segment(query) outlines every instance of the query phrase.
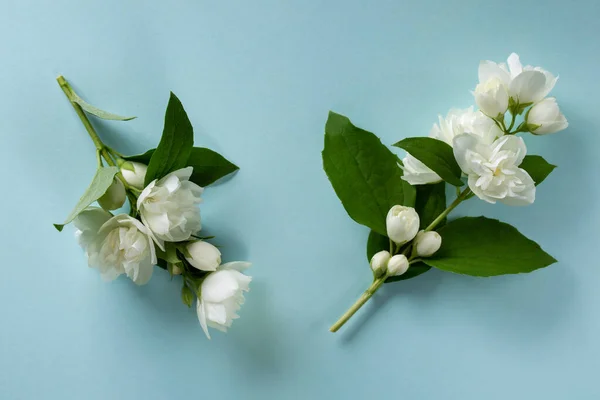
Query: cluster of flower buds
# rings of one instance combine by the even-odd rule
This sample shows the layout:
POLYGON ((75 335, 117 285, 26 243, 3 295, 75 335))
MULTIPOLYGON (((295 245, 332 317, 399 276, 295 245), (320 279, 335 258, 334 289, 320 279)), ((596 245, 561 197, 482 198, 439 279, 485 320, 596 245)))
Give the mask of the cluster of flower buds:
POLYGON ((385 274, 389 277, 402 275, 408 270, 411 262, 419 258, 429 257, 435 254, 441 246, 441 237, 436 231, 419 231, 420 221, 419 216, 414 208, 396 205, 389 210, 386 220, 386 228, 388 236, 395 245, 391 250, 399 253, 392 255, 390 251, 384 250, 376 253, 372 258, 370 264, 374 274, 377 278, 385 274), (410 259, 406 256, 409 255, 410 259))

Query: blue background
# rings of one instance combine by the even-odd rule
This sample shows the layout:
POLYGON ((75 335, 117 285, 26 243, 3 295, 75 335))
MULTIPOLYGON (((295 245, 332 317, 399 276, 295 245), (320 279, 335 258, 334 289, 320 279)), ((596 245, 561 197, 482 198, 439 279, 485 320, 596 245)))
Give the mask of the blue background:
POLYGON ((18 1, 0 2, 0 157, 3 172, 1 245, 3 270, 0 287, 0 397, 6 399, 162 399, 177 398, 248 399, 341 399, 376 398, 431 399, 600 399, 597 375, 600 364, 600 271, 598 267, 599 123, 600 3, 596 1, 419 1, 147 1, 18 1), (552 253, 560 262, 534 274, 478 279, 434 271, 414 280, 387 286, 340 332, 332 335, 327 329, 371 281, 364 250, 368 231, 348 218, 321 168, 323 129, 328 110, 342 112, 389 144, 407 136, 427 135, 432 124, 451 107, 470 106, 479 59, 503 60, 514 50, 526 64, 539 65, 561 76, 554 93, 571 124, 567 131, 548 137, 526 137, 530 154, 540 154, 559 167, 539 189, 536 204, 525 208, 494 207, 475 199, 461 206, 455 214, 488 215, 511 223, 552 253), (170 89, 180 97, 194 125, 196 144, 213 147, 242 168, 232 180, 206 190, 202 212, 207 232, 217 235, 227 260, 251 260, 254 281, 241 317, 226 336, 217 332, 207 341, 193 311, 180 304, 180 284, 159 269, 148 286, 136 287, 127 278, 104 284, 96 271, 89 269, 69 227, 60 235, 51 225, 64 219, 89 182, 95 169, 94 147, 54 79, 63 73, 85 99, 106 110, 140 117, 130 123, 95 122, 104 140, 125 152, 142 152, 158 143, 170 89))

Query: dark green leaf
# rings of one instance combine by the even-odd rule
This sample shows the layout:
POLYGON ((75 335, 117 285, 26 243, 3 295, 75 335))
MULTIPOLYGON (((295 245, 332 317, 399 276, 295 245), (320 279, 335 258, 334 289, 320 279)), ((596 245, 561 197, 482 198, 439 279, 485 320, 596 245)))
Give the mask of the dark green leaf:
POLYGON ((367 260, 370 264, 371 258, 372 260, 373 255, 380 251, 385 250, 389 251, 390 247, 390 241, 387 236, 381 235, 376 232, 371 230, 368 237, 367 246, 367 260))
POLYGON ((418 263, 412 264, 407 271, 403 274, 399 276, 390 277, 386 279, 385 283, 391 283, 399 281, 411 279, 416 277, 424 273, 430 271, 431 267, 423 263, 419 262, 418 263))
POLYGON ((461 186, 464 184, 461 180, 461 170, 455 159, 452 148, 446 143, 440 140, 426 137, 415 137, 403 139, 393 145, 403 149, 413 156, 439 175, 443 180, 455 186, 461 186))
POLYGON ((193 147, 187 165, 193 167, 193 173, 190 180, 202 187, 208 186, 223 177, 239 169, 237 166, 230 162, 218 153, 206 148, 193 147))
POLYGON ((553 171, 556 166, 549 163, 542 157, 537 155, 528 155, 524 157, 524 158, 520 166, 518 166, 528 172, 531 177, 534 181, 536 185, 538 185, 545 180, 548 175, 553 171))
POLYGON ((53 224, 58 231, 62 231, 63 227, 71 222, 92 203, 100 198, 107 190, 112 183, 115 175, 119 172, 119 168, 111 166, 111 167, 98 168, 94 177, 90 185, 82 196, 73 210, 62 224, 53 224))
POLYGON ((553 257, 543 251, 539 245, 524 236, 515 228, 510 225, 496 220, 483 217, 464 217, 450 222, 438 231, 442 237, 442 245, 439 251, 431 258, 422 260, 430 266, 447 271, 474 276, 490 276, 528 272, 548 266, 556 261, 553 257))
MULTIPOLYGON (((415 208, 420 218, 420 225, 421 229, 424 229, 444 211, 446 207, 446 186, 444 182, 439 182, 441 183, 426 185, 417 185, 417 196, 415 208)), ((445 218, 438 226, 442 226, 445 222, 445 218)))
POLYGON ((127 161, 136 162, 137 162, 148 165, 153 154, 156 149, 151 149, 142 154, 134 155, 130 156, 126 156, 125 158, 127 161))
POLYGON ((370 228, 380 234, 386 234, 385 222, 387 213, 392 206, 397 205, 412 206, 411 196, 405 196, 401 170, 398 166, 396 157, 374 134, 354 126, 347 117, 330 112, 325 129, 324 149, 322 153, 324 169, 336 193, 350 217, 357 222, 370 228))
POLYGON ((186 167, 193 145, 193 128, 181 103, 175 95, 171 93, 165 116, 165 122, 163 132, 160 143, 152 155, 148 165, 145 181, 145 186, 155 179, 159 179, 171 172, 186 167))

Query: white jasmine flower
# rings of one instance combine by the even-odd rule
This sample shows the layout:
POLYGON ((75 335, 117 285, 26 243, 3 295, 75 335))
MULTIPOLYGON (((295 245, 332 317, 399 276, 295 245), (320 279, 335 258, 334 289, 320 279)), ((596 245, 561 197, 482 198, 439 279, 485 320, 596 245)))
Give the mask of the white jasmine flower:
POLYGON ((568 123, 564 115, 561 113, 555 98, 547 98, 534 105, 527 114, 527 123, 532 133, 539 135, 554 133, 564 129, 568 127, 568 123))
POLYGON ((190 256, 185 259, 194 267, 200 270, 207 271, 216 271, 217 267, 221 264, 221 252, 213 245, 207 242, 200 240, 187 244, 187 250, 190 256))
POLYGON ((124 273, 137 284, 141 285, 147 283, 151 278, 154 266, 157 262, 154 245, 150 236, 150 232, 140 221, 125 214, 114 216, 100 208, 90 207, 78 215, 74 222, 79 242, 86 252, 88 259, 89 266, 99 270, 103 279, 108 281, 113 280, 124 273))
POLYGON ((137 206, 143 222, 151 231, 158 246, 164 249, 163 241, 176 242, 188 240, 193 233, 200 231, 201 227, 201 217, 198 205, 201 201, 202 188, 189 180, 194 168, 188 167, 173 172, 158 180, 154 180, 143 190, 138 199, 137 206))
POLYGON ((144 183, 147 170, 147 166, 144 164, 136 162, 126 162, 121 165, 121 173, 126 182, 131 186, 140 190, 144 188, 144 183))
POLYGON ((491 203, 499 201, 509 205, 525 205, 533 203, 535 196, 535 186, 534 182, 527 172, 519 167, 526 154, 526 147, 522 138, 514 136, 504 136, 493 141, 473 134, 461 134, 454 139, 454 155, 463 172, 467 175, 469 188, 481 199, 491 203))
POLYGON ((383 250, 373 255, 370 262, 370 265, 373 272, 378 275, 386 271, 388 262, 389 262, 391 256, 388 251, 383 250))
POLYGON ((409 263, 407 257, 403 254, 393 255, 389 261, 387 266, 388 276, 398 276, 403 274, 407 271, 409 267, 409 263))
MULTIPOLYGON (((534 103, 542 100, 552 89, 556 83, 557 78, 547 71, 539 67, 527 66, 523 67, 517 54, 513 52, 508 59, 508 66, 503 63, 498 64, 491 61, 481 61, 479 68, 479 85, 485 85, 493 86, 497 84, 505 89, 514 102, 521 104, 534 103)), ((497 115, 489 114, 486 110, 487 105, 478 103, 477 90, 475 96, 478 105, 482 110, 491 117, 496 117, 497 115)))
POLYGON ((245 262, 232 262, 221 265, 218 269, 207 276, 201 284, 201 296, 197 301, 197 314, 201 325, 206 335, 210 339, 208 327, 214 328, 224 332, 230 327, 234 319, 240 318, 237 313, 244 301, 244 292, 248 292, 251 277, 241 273, 252 264, 245 262))
POLYGON ((414 250, 416 255, 420 257, 429 257, 438 251, 441 246, 442 239, 438 232, 432 231, 426 232, 421 230, 416 236, 414 242, 414 250))
POLYGON ((394 205, 389 211, 386 218, 386 228, 388 237, 397 244, 402 244, 408 242, 414 238, 418 231, 420 223, 419 215, 417 213, 414 208, 398 205, 394 205))

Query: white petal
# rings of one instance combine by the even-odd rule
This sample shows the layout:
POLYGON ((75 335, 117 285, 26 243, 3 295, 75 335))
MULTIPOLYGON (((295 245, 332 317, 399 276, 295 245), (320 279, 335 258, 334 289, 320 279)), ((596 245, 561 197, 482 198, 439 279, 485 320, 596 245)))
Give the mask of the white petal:
POLYGON ((471 163, 469 159, 469 153, 475 152, 480 139, 474 134, 465 133, 455 137, 453 143, 453 151, 457 162, 461 168, 462 171, 468 175, 472 173, 473 169, 471 163))
POLYGON ((198 298, 197 303, 197 314, 200 324, 208 339, 211 339, 207 324, 206 315, 206 313, 204 307, 204 303, 199 300, 198 298))
POLYGON ((522 137, 518 137, 513 135, 505 135, 497 140, 494 145, 497 149, 497 151, 506 151, 515 154, 515 158, 514 165, 516 166, 520 165, 524 158, 527 152, 526 146, 524 141, 522 137))
POLYGON ((509 90, 512 97, 518 99, 519 103, 523 104, 540 101, 546 95, 546 77, 541 71, 524 71, 514 78, 510 84, 509 90))
POLYGON ((489 79, 495 77, 499 78, 507 86, 510 82, 510 76, 507 71, 502 68, 497 63, 490 61, 481 61, 479 67, 478 74, 479 78, 479 82, 485 82, 489 79))
POLYGON ((252 264, 248 262, 236 261, 232 261, 234 262, 225 263, 218 267, 219 270, 235 270, 241 272, 249 268, 252 264))
POLYGON ((226 308, 224 304, 216 303, 205 303, 205 307, 207 318, 208 320, 221 325, 225 325, 227 322, 227 313, 226 308))
POLYGON ((508 58, 507 62, 510 69, 510 73, 512 78, 516 77, 518 75, 522 72, 523 68, 519 57, 516 53, 512 53, 508 58))
POLYGON ((201 288, 201 292, 202 298, 206 301, 214 303, 219 303, 230 297, 235 295, 239 289, 239 284, 236 278, 232 273, 232 271, 224 270, 219 270, 221 271, 214 272, 208 275, 203 282, 201 288))

